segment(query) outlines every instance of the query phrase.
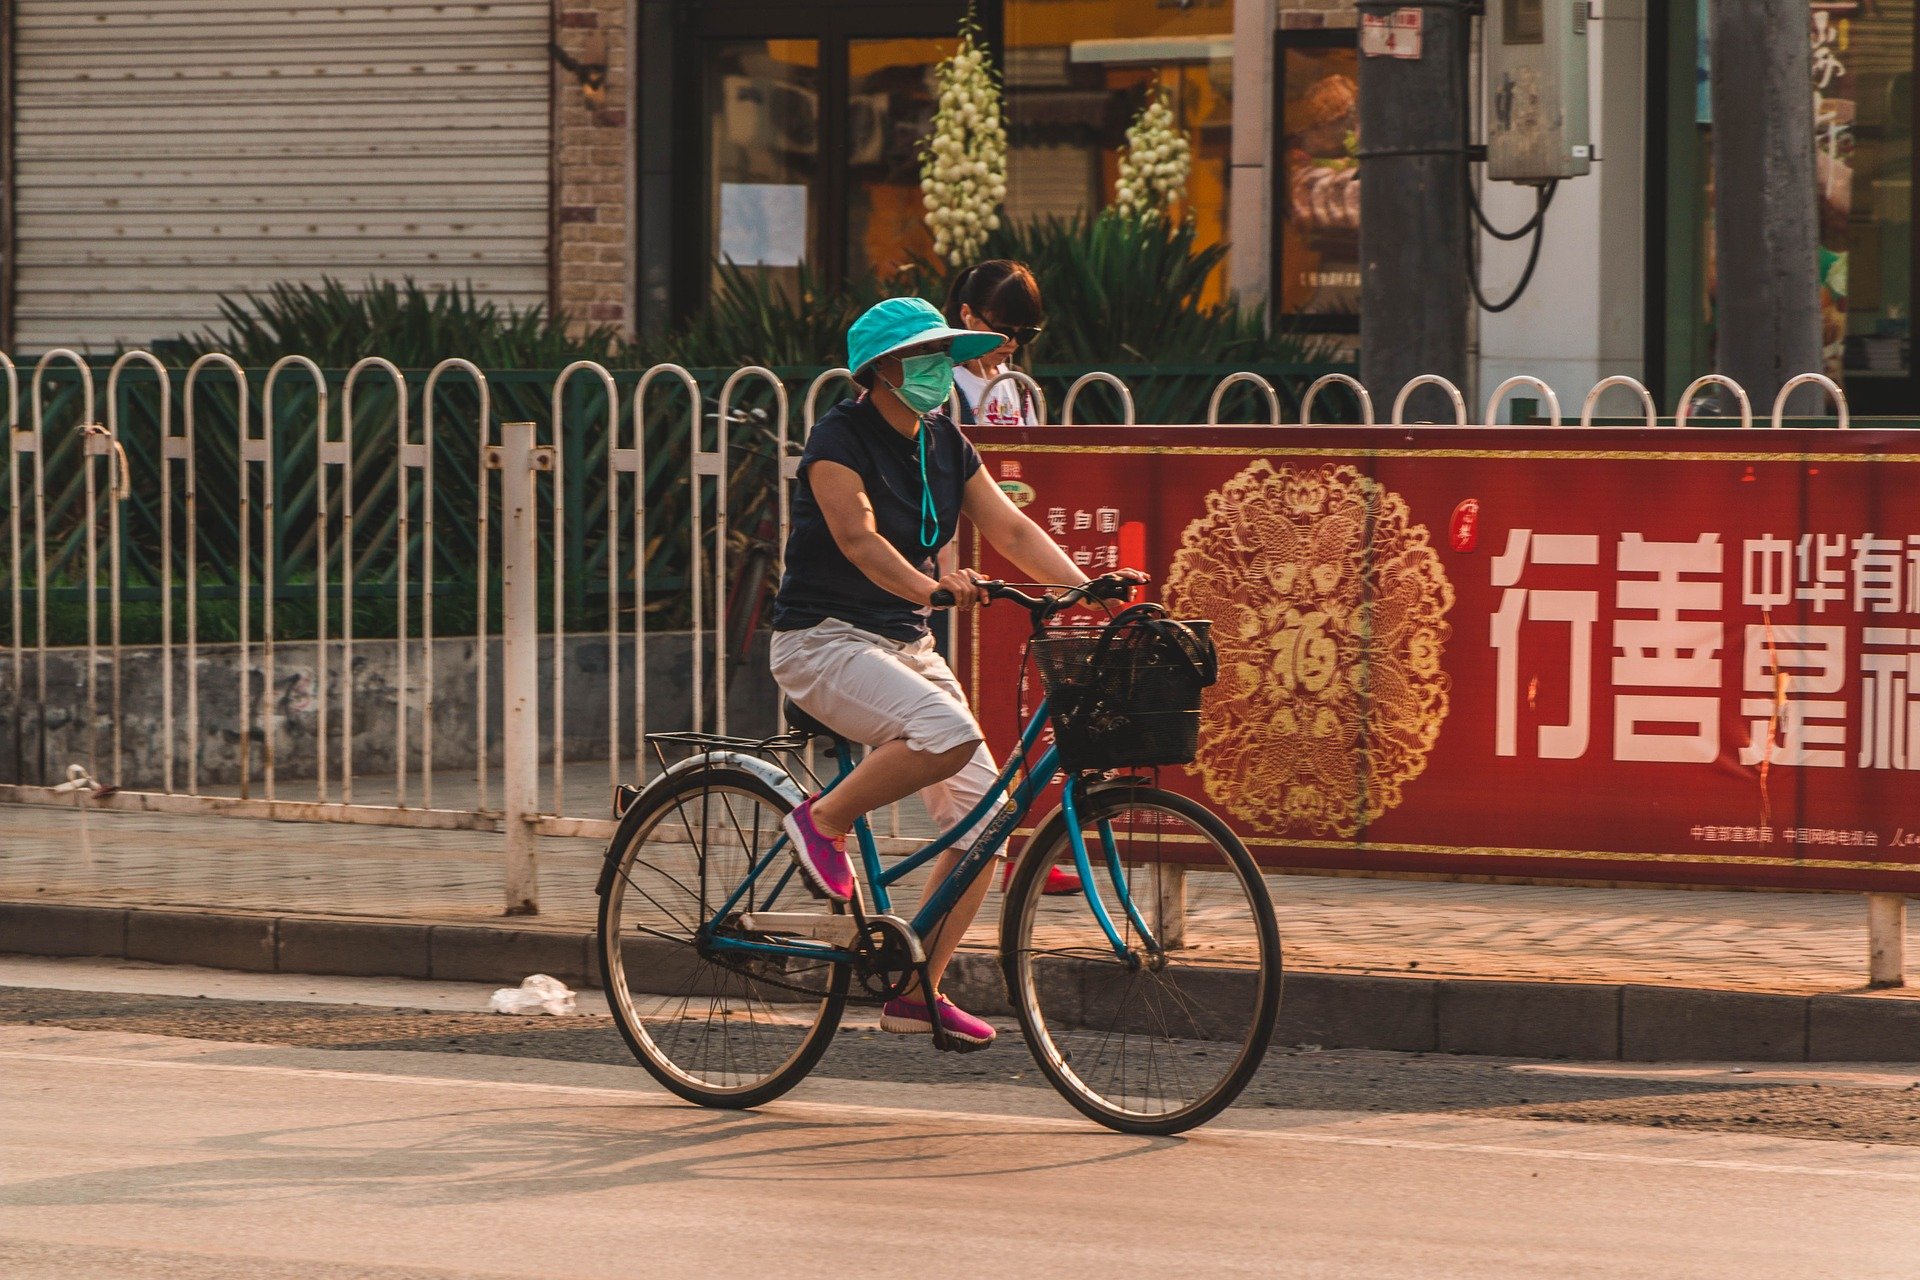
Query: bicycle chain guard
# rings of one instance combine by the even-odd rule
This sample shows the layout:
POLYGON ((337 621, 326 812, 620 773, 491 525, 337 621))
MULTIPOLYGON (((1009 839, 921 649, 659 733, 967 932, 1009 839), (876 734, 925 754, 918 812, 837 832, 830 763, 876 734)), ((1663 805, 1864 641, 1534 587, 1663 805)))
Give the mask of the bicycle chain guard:
POLYGON ((863 990, 874 999, 889 1000, 897 998, 910 986, 924 960, 917 937, 905 922, 891 916, 868 916, 865 920, 858 949, 861 959, 857 972, 863 990))

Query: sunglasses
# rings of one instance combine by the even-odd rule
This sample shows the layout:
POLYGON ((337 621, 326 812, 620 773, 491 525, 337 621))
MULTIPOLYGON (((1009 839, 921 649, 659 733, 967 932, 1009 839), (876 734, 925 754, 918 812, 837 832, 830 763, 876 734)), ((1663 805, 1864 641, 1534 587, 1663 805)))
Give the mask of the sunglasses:
POLYGON ((1013 341, 1016 347, 1023 348, 1030 344, 1043 330, 1044 326, 1038 324, 1022 326, 991 326, 997 331, 1005 334, 1013 341))

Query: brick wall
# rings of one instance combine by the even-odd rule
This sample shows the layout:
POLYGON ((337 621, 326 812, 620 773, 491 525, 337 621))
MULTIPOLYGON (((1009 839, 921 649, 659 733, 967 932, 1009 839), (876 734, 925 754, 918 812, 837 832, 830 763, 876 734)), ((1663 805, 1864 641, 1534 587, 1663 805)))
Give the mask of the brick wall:
POLYGON ((629 216, 631 159, 628 0, 555 0, 554 40, 577 64, 605 64, 604 84, 593 102, 578 74, 557 61, 554 70, 554 171, 552 305, 580 325, 610 325, 630 333, 633 323, 631 242, 629 216))
POLYGON ((1357 13, 1352 0, 1278 0, 1278 25, 1283 29, 1350 28, 1358 26, 1357 13))

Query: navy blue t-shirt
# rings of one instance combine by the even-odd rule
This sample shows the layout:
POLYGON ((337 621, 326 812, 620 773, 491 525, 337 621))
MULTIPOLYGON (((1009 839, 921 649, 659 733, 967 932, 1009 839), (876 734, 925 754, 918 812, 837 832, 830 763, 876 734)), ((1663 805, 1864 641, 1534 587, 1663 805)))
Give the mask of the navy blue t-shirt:
POLYGON ((786 550, 786 570, 773 606, 772 626, 775 631, 802 630, 832 617, 893 640, 912 641, 927 633, 926 610, 872 582, 842 554, 814 496, 810 480, 811 464, 824 460, 846 466, 860 475, 874 511, 876 530, 911 564, 935 578, 934 552, 955 536, 966 484, 983 464, 975 448, 941 410, 922 419, 927 448, 927 487, 932 493, 939 528, 931 551, 922 542, 922 487, 918 444, 894 429, 867 397, 837 403, 822 416, 807 438, 791 508, 791 529, 786 550))

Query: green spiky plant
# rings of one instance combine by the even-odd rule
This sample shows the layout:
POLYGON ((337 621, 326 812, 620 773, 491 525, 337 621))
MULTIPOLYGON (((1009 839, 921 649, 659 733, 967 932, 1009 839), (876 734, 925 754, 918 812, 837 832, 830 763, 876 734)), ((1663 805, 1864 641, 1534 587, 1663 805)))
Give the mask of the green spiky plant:
POLYGON ((171 351, 191 355, 217 350, 231 354, 244 365, 266 366, 285 354, 306 354, 325 367, 346 367, 366 355, 379 354, 406 368, 425 368, 449 357, 462 356, 488 369, 557 368, 581 357, 616 362, 628 357, 632 346, 606 327, 577 330, 564 315, 551 315, 540 306, 520 310, 478 298, 470 285, 423 287, 411 278, 352 286, 328 277, 317 284, 282 282, 219 302, 223 329, 209 329, 164 345, 171 351))

